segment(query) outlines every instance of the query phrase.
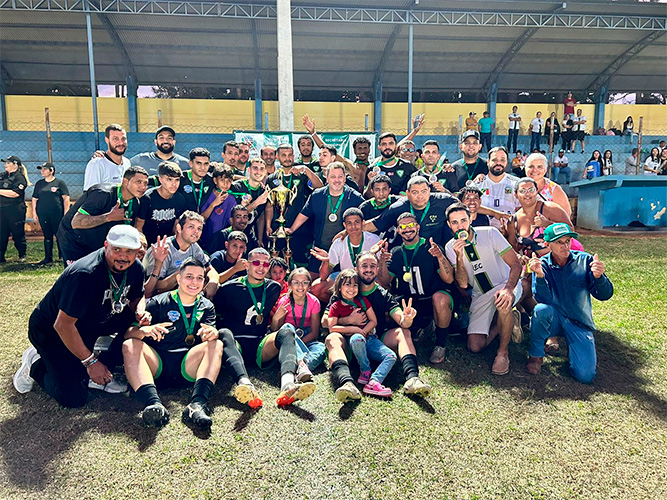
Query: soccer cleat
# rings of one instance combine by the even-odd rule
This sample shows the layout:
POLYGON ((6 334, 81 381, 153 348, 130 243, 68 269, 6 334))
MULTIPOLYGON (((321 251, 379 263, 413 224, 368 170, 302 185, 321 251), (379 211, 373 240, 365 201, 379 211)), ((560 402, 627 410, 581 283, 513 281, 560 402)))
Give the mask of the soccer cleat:
POLYGON ((276 402, 279 407, 285 407, 290 405, 296 401, 305 400, 313 394, 316 388, 315 384, 312 382, 306 382, 304 383, 295 383, 287 385, 284 389, 281 390, 276 402))
POLYGON ((263 404, 258 392, 252 384, 240 384, 235 388, 234 396, 238 402, 244 404, 248 404, 249 408, 255 409, 260 408, 263 404))
POLYGON ((145 425, 148 427, 160 428, 166 425, 169 421, 169 413, 162 403, 157 402, 144 408, 142 412, 142 419, 145 425))
POLYGON ((428 397, 430 394, 432 389, 430 385, 424 382, 418 377, 413 377, 404 383, 404 393, 410 395, 417 395, 423 397, 428 397))
POLYGON ((92 379, 89 380, 88 387, 90 389, 98 390, 113 394, 121 394, 127 392, 128 388, 128 384, 118 381, 112 377, 109 383, 103 385, 95 383, 92 379))
POLYGON ((359 400, 362 397, 360 392, 353 382, 350 381, 346 382, 335 391, 335 397, 339 402, 344 403, 355 400, 359 400))
POLYGON ((21 365, 13 377, 13 383, 16 390, 22 394, 26 393, 32 390, 34 384, 34 380, 30 375, 31 366, 36 361, 41 358, 34 346, 32 345, 23 352, 21 360, 21 365))
POLYGON ((433 364, 439 364, 443 362, 444 362, 445 356, 445 351, 446 351, 444 346, 435 346, 433 350, 429 359, 429 362, 433 364))
POLYGON ((187 405, 182 414, 182 420, 184 424, 198 428, 202 430, 210 430, 213 422, 210 416, 209 417, 210 412, 209 408, 204 404, 197 402, 192 402, 187 405))

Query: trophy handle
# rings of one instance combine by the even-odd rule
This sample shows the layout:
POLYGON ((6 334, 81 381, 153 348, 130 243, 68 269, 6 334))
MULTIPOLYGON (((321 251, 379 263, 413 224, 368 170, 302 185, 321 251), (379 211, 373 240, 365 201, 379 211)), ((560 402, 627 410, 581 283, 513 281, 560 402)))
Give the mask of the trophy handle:
POLYGON ((297 197, 298 193, 297 187, 295 184, 290 191, 289 204, 291 205, 294 200, 297 197))

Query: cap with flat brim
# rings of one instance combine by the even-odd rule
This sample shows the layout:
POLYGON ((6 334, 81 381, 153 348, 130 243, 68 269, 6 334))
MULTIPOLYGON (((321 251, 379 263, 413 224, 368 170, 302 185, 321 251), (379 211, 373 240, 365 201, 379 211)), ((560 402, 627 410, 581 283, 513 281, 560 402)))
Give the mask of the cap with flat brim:
POLYGON ((106 240, 108 244, 118 248, 123 248, 137 250, 141 248, 141 243, 140 234, 138 230, 132 226, 124 224, 120 224, 112 227, 108 232, 106 240))
POLYGON ((568 236, 576 238, 579 234, 572 230, 568 224, 564 223, 554 223, 547 227, 544 232, 544 240, 547 242, 552 242, 564 237, 568 236))
POLYGON ((174 129, 168 126, 163 126, 159 128, 158 128, 155 134, 155 136, 156 140, 160 133, 165 132, 165 131, 168 132, 175 138, 175 134, 176 136, 174 129))

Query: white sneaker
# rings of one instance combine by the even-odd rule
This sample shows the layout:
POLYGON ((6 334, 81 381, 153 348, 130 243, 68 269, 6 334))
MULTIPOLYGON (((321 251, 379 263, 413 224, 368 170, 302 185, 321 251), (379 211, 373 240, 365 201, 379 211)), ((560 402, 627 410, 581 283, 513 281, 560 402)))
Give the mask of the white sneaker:
POLYGON ((90 389, 98 390, 114 394, 118 394, 127 392, 128 388, 128 384, 117 381, 114 377, 108 383, 104 385, 95 383, 92 379, 89 380, 88 387, 90 389))
POLYGON ((298 362, 298 367, 296 375, 296 381, 300 383, 307 382, 312 380, 313 375, 311 371, 305 362, 302 360, 298 362))
POLYGON ((30 370, 33 363, 41 358, 34 346, 31 346, 23 352, 21 365, 13 377, 13 384, 17 391, 22 394, 29 392, 33 387, 35 381, 30 375, 30 370))

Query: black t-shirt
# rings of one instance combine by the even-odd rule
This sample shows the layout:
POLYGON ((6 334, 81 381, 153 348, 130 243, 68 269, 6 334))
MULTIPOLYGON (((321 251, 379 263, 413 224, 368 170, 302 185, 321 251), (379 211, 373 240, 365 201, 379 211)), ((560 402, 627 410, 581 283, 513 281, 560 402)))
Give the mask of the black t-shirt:
MULTIPOLYGON (((113 184, 97 184, 86 190, 74 206, 69 209, 61 221, 57 234, 58 242, 64 254, 70 259, 75 260, 103 247, 109 229, 115 225, 124 223, 120 221, 112 221, 90 229, 73 229, 71 223, 76 213, 80 213, 95 216, 110 212, 118 200, 120 186, 113 184)), ((126 218, 130 219, 133 226, 138 214, 141 210, 141 199, 133 198, 123 204, 126 218)))
POLYGON ((430 297, 435 292, 448 286, 440 279, 438 271, 439 267, 437 258, 433 257, 428 251, 430 247, 428 241, 421 238, 421 245, 416 249, 407 249, 402 245, 391 249, 391 259, 387 264, 388 270, 393 277, 392 284, 392 291, 405 298, 413 297, 417 298, 430 297), (405 281, 404 275, 409 271, 404 262, 404 253, 409 267, 411 263, 411 281, 405 281))
MULTIPOLYGON (((210 265, 220 274, 228 270, 233 267, 237 263, 230 263, 226 258, 226 250, 217 251, 211 255, 210 265)), ((234 279, 245 275, 247 271, 239 271, 233 275, 230 279, 234 279)))
POLYGON ((194 183, 191 179, 191 171, 187 171, 182 174, 178 192, 184 197, 186 204, 186 209, 201 213, 201 208, 207 200, 211 193, 214 189, 215 185, 212 177, 206 174, 200 183, 194 183))
MULTIPOLYGON (((265 190, 262 185, 255 189, 251 188, 247 179, 235 181, 230 188, 231 193, 235 198, 238 204, 241 204, 244 196, 248 194, 251 196, 251 202, 254 202, 265 190)), ((251 212, 249 212, 249 219, 247 231, 247 234, 252 234, 253 240, 257 241, 258 230, 259 232, 257 225, 259 218, 263 216, 266 206, 266 202, 256 208, 251 212)), ((252 249, 248 246, 248 250, 252 249)))
POLYGON ((159 236, 170 235, 174 235, 174 226, 175 222, 186 209, 186 202, 182 194, 177 191, 171 198, 166 199, 161 196, 157 188, 150 188, 141 199, 141 206, 137 217, 144 220, 143 232, 147 239, 149 245, 155 243, 159 236))
MULTIPOLYGON (((224 251, 225 247, 225 243, 233 230, 234 229, 230 226, 213 234, 209 243, 208 251, 212 254, 218 251, 224 251)), ((258 242, 250 226, 247 226, 243 232, 249 240, 246 246, 246 253, 259 246, 258 242)))
POLYGON ((109 269, 104 256, 104 249, 100 249, 75 262, 64 270, 48 293, 38 304, 31 317, 31 326, 35 326, 34 334, 37 339, 48 343, 61 341, 53 326, 60 310, 70 316, 77 318, 76 327, 86 345, 91 348, 98 337, 115 333, 122 335, 135 319, 134 313, 127 305, 143 296, 143 268, 137 259, 125 273, 125 282, 123 287, 123 273, 113 275, 117 287, 112 287, 109 275, 109 269), (115 313, 112 304, 115 300, 124 306, 120 313, 115 313), (116 300, 113 295, 114 290, 120 290, 120 294, 116 300))
MULTIPOLYGON (((399 158, 396 164, 392 166, 388 166, 386 165, 380 166, 381 173, 385 174, 390 178, 391 184, 391 193, 397 195, 407 190, 407 184, 413 173, 417 171, 416 167, 409 162, 406 161, 399 158)), ((366 185, 369 184, 368 174, 373 171, 373 167, 369 167, 367 171, 366 185)))
POLYGON ((267 333, 271 312, 280 295, 281 287, 277 282, 266 278, 262 286, 250 287, 246 284, 246 278, 238 278, 222 284, 216 294, 213 301, 217 315, 217 328, 229 328, 237 339, 255 340, 263 338, 267 333), (249 288, 254 294, 263 316, 261 324, 257 324, 258 315, 250 295, 249 288), (263 291, 266 287, 265 303, 261 304, 263 291))
POLYGON ((38 199, 37 204, 37 210, 38 214, 49 214, 56 213, 63 214, 64 210, 63 197, 69 195, 68 189, 64 181, 54 178, 50 183, 43 179, 39 180, 35 185, 32 197, 38 199))
POLYGON ((472 221, 471 226, 476 227, 487 226, 491 225, 490 224, 489 218, 485 215, 477 213, 476 218, 472 221))
MULTIPOLYGON (((179 307, 174 297, 177 291, 168 291, 146 300, 146 309, 152 316, 152 324, 167 322, 173 323, 168 332, 160 342, 146 336, 143 341, 158 351, 168 351, 189 349, 202 342, 197 333, 201 325, 215 326, 215 311, 212 303, 204 297, 198 298, 194 329, 195 343, 188 346, 186 342, 187 330, 179 307)), ((195 305, 182 306, 189 322, 195 305)))
MULTIPOLYGON (((419 171, 414 172, 411 177, 421 176, 426 178, 429 182, 430 185, 434 182, 439 181, 445 188, 451 192, 454 192, 458 190, 458 184, 457 177, 455 172, 445 172, 444 170, 440 170, 436 173, 427 173, 421 170, 417 170, 419 171)), ((432 186, 431 188, 431 192, 437 192, 432 186)))
MULTIPOLYGON (((312 188, 308 184, 309 179, 305 173, 303 174, 292 174, 283 176, 283 185, 289 189, 296 187, 296 196, 292 203, 287 209, 284 216, 286 220, 285 227, 290 227, 298 215, 302 210, 308 198, 312 192, 312 188)), ((268 176, 267 182, 267 186, 272 189, 277 187, 280 181, 279 171, 268 176)), ((279 210, 277 206, 274 206, 274 212, 272 222, 272 227, 274 230, 278 228, 277 220, 279 216, 279 210)))
POLYGON ((359 206, 360 209, 364 215, 364 220, 369 221, 376 218, 389 208, 390 205, 401 199, 399 196, 390 194, 388 198, 389 203, 382 205, 381 209, 377 205, 374 199, 366 200, 359 206))
POLYGON ((477 161, 469 164, 465 163, 464 159, 460 159, 451 164, 455 169, 457 185, 454 189, 450 189, 452 192, 457 191, 466 185, 468 180, 474 180, 480 174, 488 175, 488 166, 487 161, 478 157, 477 161))
POLYGON ((21 170, 10 173, 4 172, 0 173, 0 189, 8 189, 13 191, 19 196, 11 198, 4 196, 0 196, 0 208, 6 208, 19 206, 25 208, 24 195, 25 197, 25 190, 27 187, 27 181, 21 170))
POLYGON ((373 222, 379 231, 385 231, 391 227, 395 226, 398 216, 405 212, 410 212, 414 214, 420 224, 420 236, 425 238, 427 241, 432 237, 436 243, 442 245, 451 238, 451 231, 448 226, 445 215, 445 210, 451 205, 458 202, 456 198, 449 194, 445 193, 432 193, 430 196, 430 203, 426 215, 424 210, 416 210, 411 208, 411 204, 407 198, 401 198, 382 213, 380 217, 373 222))

